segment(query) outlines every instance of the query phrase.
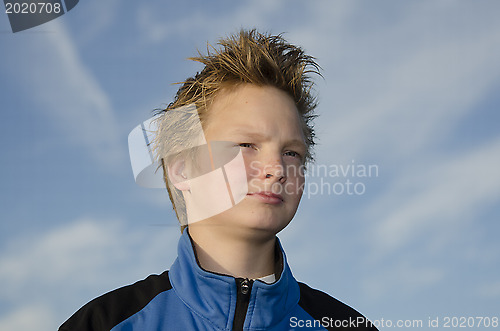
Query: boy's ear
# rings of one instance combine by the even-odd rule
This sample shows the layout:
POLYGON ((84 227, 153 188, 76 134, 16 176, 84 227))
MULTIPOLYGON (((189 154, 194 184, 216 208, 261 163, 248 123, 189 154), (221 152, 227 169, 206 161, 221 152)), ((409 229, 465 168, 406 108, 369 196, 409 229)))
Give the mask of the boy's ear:
POLYGON ((189 191, 190 187, 188 179, 186 172, 185 161, 182 159, 177 159, 167 165, 168 176, 172 184, 178 189, 182 191, 189 191))

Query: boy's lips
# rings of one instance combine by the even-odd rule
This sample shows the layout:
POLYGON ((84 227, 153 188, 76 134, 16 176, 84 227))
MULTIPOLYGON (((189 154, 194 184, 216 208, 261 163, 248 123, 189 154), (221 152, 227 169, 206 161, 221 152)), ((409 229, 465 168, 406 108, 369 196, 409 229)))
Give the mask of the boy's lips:
POLYGON ((257 198, 266 203, 273 204, 280 204, 284 202, 283 196, 279 194, 274 193, 267 191, 262 191, 258 192, 248 193, 247 195, 256 197, 257 198))

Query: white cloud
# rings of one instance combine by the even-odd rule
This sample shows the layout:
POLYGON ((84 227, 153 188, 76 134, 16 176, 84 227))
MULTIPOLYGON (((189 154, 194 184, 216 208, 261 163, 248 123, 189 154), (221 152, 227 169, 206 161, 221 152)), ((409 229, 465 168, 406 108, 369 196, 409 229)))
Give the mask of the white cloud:
POLYGON ((6 243, 0 255, 0 281, 3 285, 0 289, 1 304, 6 304, 10 309, 0 313, 0 328, 8 330, 10 325, 15 325, 24 314, 25 319, 16 330, 29 329, 38 319, 40 324, 30 330, 53 330, 81 306, 91 299, 112 289, 132 283, 153 273, 160 273, 169 268, 175 258, 179 232, 177 228, 144 226, 132 227, 116 220, 82 218, 44 232, 14 238, 6 243))
POLYGON ((365 217, 375 218, 380 220, 372 231, 374 250, 377 254, 392 251, 420 236, 427 230, 432 229, 434 233, 459 222, 470 222, 475 214, 479 213, 487 206, 498 200, 500 193, 500 174, 497 169, 500 162, 500 139, 483 145, 476 150, 440 160, 424 160, 415 164, 413 168, 409 167, 399 173, 394 185, 387 193, 374 201, 372 206, 367 211, 365 217))
POLYGON ((352 211, 352 216, 372 221, 376 226, 366 228, 366 235, 373 244, 374 255, 390 252, 397 254, 396 249, 432 230, 451 222, 469 222, 469 215, 477 215, 499 195, 498 158, 500 148, 498 140, 480 142, 474 151, 457 149, 453 156, 443 148, 442 140, 455 138, 457 125, 464 117, 477 111, 475 107, 490 92, 500 76, 500 67, 497 60, 500 55, 500 25, 487 6, 464 5, 424 2, 391 8, 397 11, 383 20, 384 7, 377 6, 372 13, 360 7, 361 2, 341 2, 331 3, 319 2, 307 26, 297 25, 290 35, 299 36, 325 69, 325 81, 318 80, 320 91, 320 118, 317 122, 319 141, 317 162, 325 164, 346 164, 353 160, 367 160, 380 166, 379 184, 383 180, 386 187, 368 197, 369 207, 364 206, 352 211), (323 18, 330 13, 343 13, 331 22, 323 18))
POLYGON ((68 279, 72 279, 77 282, 88 282, 88 273, 106 265, 109 260, 110 256, 102 253, 106 252, 115 254, 119 243, 116 236, 119 228, 118 223, 108 221, 100 223, 90 219, 81 219, 41 235, 35 233, 29 237, 23 237, 11 242, 6 255, 2 254, 0 261, 1 266, 0 279, 10 284, 8 288, 2 290, 14 293, 22 289, 35 275, 38 283, 56 283, 68 279))
POLYGON ((103 35, 104 30, 115 23, 118 15, 121 11, 121 7, 124 3, 118 0, 108 0, 103 2, 94 2, 80 3, 77 10, 73 10, 70 17, 66 17, 73 22, 85 26, 85 29, 78 29, 77 33, 79 37, 80 46, 87 45, 90 41, 103 35), (93 24, 87 24, 90 20, 93 24))
POLYGON ((496 281, 494 282, 487 282, 478 286, 477 285, 476 291, 477 295, 483 298, 492 299, 496 299, 500 298, 500 281, 496 281))
MULTIPOLYGON (((474 105, 488 93, 500 74, 497 59, 500 53, 500 35, 498 22, 485 14, 489 8, 476 12, 467 21, 448 6, 437 6, 431 2, 424 2, 411 6, 411 11, 400 11, 394 20, 381 23, 379 13, 361 13, 350 7, 343 7, 340 11, 347 15, 332 24, 326 24, 316 17, 311 19, 316 23, 297 27, 297 34, 307 41, 306 46, 313 49, 320 62, 325 68, 325 82, 319 79, 321 120, 318 124, 322 153, 350 159, 368 155, 379 158, 406 157, 422 150, 453 129, 453 125, 466 114, 474 111, 474 105), (362 18, 380 20, 360 25, 353 21, 362 18), (480 18, 486 19, 481 25, 473 23, 480 18)), ((337 12, 336 6, 331 5, 329 9, 323 8, 322 13, 337 12)))
MULTIPOLYGON (((390 15, 395 18, 383 24, 369 24, 359 18, 381 19, 381 13, 363 12, 362 2, 346 1, 318 2, 307 12, 303 22, 290 22, 289 40, 299 43, 319 59, 325 70, 326 82, 319 80, 321 101, 319 126, 321 159, 337 164, 367 156, 380 164, 381 180, 385 180, 388 187, 369 200, 370 206, 355 205, 352 218, 359 216, 374 223, 357 229, 367 238, 347 238, 344 231, 351 225, 336 219, 330 204, 319 206, 310 202, 307 207, 315 206, 310 215, 323 214, 324 219, 306 219, 283 234, 294 266, 303 275, 319 274, 316 281, 333 288, 330 277, 344 278, 351 271, 338 271, 344 267, 358 268, 366 248, 371 248, 375 271, 357 273, 349 280, 356 284, 360 280, 368 297, 386 299, 384 309, 390 308, 388 293, 392 290, 406 296, 442 282, 442 297, 450 290, 445 283, 453 262, 438 267, 425 263, 411 265, 401 261, 401 249, 421 240, 430 233, 445 242, 447 226, 470 222, 486 206, 498 201, 500 180, 498 172, 500 141, 482 141, 476 150, 459 150, 453 155, 436 147, 435 142, 446 136, 453 136, 456 122, 474 111, 474 107, 499 78, 500 28, 485 14, 488 10, 472 4, 459 15, 451 9, 456 2, 422 2, 390 15), (460 30, 460 17, 467 18, 465 26, 460 30)), ((0 293, 14 308, 0 317, 0 327, 16 325, 21 316, 56 316, 59 323, 73 311, 60 312, 56 302, 64 302, 65 307, 84 303, 81 291, 87 291, 87 297, 123 283, 120 279, 133 279, 147 275, 131 269, 148 270, 164 258, 167 268, 175 253, 178 231, 172 228, 154 235, 147 229, 138 233, 110 220, 81 219, 38 235, 12 239, 0 256, 0 293), (29 293, 37 297, 50 297, 50 303, 44 308, 19 301, 19 293, 29 293)), ((26 62, 28 66, 19 79, 65 132, 102 162, 111 164, 117 150, 117 129, 109 98, 80 59, 69 37, 58 23, 53 23, 56 31, 27 47, 26 53, 39 52, 45 67, 26 62), (64 68, 53 73, 49 69, 57 66, 64 68), (54 97, 54 91, 61 91, 60 98, 54 97)), ((151 9, 139 9, 137 19, 149 43, 160 43, 171 37, 205 38, 207 34, 217 37, 247 23, 272 25, 273 15, 280 13, 285 17, 290 3, 260 1, 212 16, 193 10, 192 15, 168 21, 151 9)), ((498 283, 478 284, 478 296, 498 295, 498 283)), ((417 261, 427 261, 428 246, 414 252, 417 261)), ((495 255, 490 258, 492 267, 499 258, 495 255)), ((203 50, 204 43, 195 45, 203 50)), ((341 283, 342 287, 357 286, 341 283)))
MULTIPOLYGON (((379 164, 380 175, 376 182, 377 189, 357 201, 346 199, 347 204, 315 206, 322 220, 313 219, 314 240, 315 249, 309 251, 307 245, 298 253, 300 265, 313 268, 328 261, 325 267, 329 278, 342 277, 342 273, 353 272, 352 283, 360 281, 363 287, 361 296, 390 307, 392 295, 417 298, 420 292, 439 283, 443 302, 449 287, 446 279, 456 268, 455 261, 466 263, 466 248, 457 245, 457 238, 467 237, 470 246, 481 247, 480 252, 487 250, 477 238, 469 238, 463 230, 473 226, 479 215, 499 201, 500 191, 500 141, 498 135, 490 140, 475 138, 474 149, 459 148, 457 125, 467 116, 471 117, 470 126, 476 125, 473 114, 498 83, 500 75, 500 22, 490 14, 493 8, 471 4, 422 2, 401 6, 382 20, 388 6, 360 8, 358 2, 320 2, 305 27, 298 24, 290 34, 290 40, 298 40, 317 58, 324 69, 325 81, 319 79, 320 117, 317 123, 319 142, 317 157, 320 164, 349 164, 351 160, 379 164), (418 266, 403 262, 410 251, 418 266), (359 265, 364 263, 371 268, 365 272, 358 272, 359 265), (340 17, 327 21, 322 17, 340 13, 340 17), (452 251, 453 261, 443 258, 452 251), (336 273, 338 266, 350 269, 336 273), (437 260, 442 262, 438 267, 432 264, 437 260), (344 221, 338 215, 348 215, 344 221)), ((490 264, 492 270, 499 257, 491 257, 490 264)), ((492 220, 480 220, 485 229, 492 220)))
POLYGON ((10 311, 5 314, 0 315, 0 331, 10 331, 14 330, 19 331, 29 331, 38 330, 42 331, 47 330, 54 330, 58 327, 53 311, 45 304, 40 303, 36 304, 28 304, 12 311, 10 311))
MULTIPOLYGON (((45 114, 62 133, 62 143, 72 143, 75 148, 83 147, 87 153, 102 164, 110 167, 118 161, 124 158, 120 145, 122 140, 108 95, 102 89, 93 74, 82 61, 72 39, 68 34, 63 24, 57 20, 47 23, 48 32, 37 34, 35 38, 15 39, 16 43, 7 48, 5 56, 9 64, 4 63, 5 71, 9 73, 8 79, 19 86, 19 95, 29 96, 37 106, 29 111, 45 114)), ((10 110, 16 112, 21 110, 10 110)))
MULTIPOLYGON (((110 264, 121 269, 129 260, 140 259, 134 262, 137 267, 143 267, 162 257, 164 248, 172 244, 166 239, 178 238, 178 233, 173 229, 167 228, 163 231, 153 231, 148 227, 141 228, 138 232, 115 220, 99 220, 88 218, 82 218, 46 232, 17 238, 8 243, 6 250, 0 256, 0 281, 10 285, 1 289, 3 295, 7 294, 13 297, 36 277, 38 284, 45 284, 51 286, 70 279, 76 283, 91 286, 100 281, 110 264)), ((176 255, 169 254, 171 258, 176 255)), ((121 272, 117 270, 112 272, 121 272)))
MULTIPOLYGON (((226 7, 224 11, 208 14, 197 8, 193 8, 189 15, 180 15, 173 19, 165 20, 158 9, 158 5, 144 5, 139 8, 137 12, 137 24, 141 30, 142 28, 144 39, 152 43, 160 43, 171 37, 180 38, 194 38, 198 36, 205 36, 209 35, 214 40, 202 40, 203 44, 194 45, 203 50, 205 46, 205 42, 215 42, 216 38, 220 38, 227 34, 232 33, 237 29, 241 27, 247 28, 267 26, 269 23, 269 18, 274 17, 279 13, 283 13, 288 5, 286 1, 273 1, 260 0, 242 4, 236 3, 226 7)), ((196 55, 194 54, 186 54, 186 57, 196 55)))
POLYGON ((421 290, 432 286, 445 279, 446 273, 443 267, 434 267, 422 265, 417 266, 407 261, 398 261, 390 265, 385 265, 384 268, 379 268, 368 276, 364 278, 361 285, 363 290, 363 294, 367 296, 372 302, 382 299, 392 298, 397 301, 402 297, 414 296, 421 290))

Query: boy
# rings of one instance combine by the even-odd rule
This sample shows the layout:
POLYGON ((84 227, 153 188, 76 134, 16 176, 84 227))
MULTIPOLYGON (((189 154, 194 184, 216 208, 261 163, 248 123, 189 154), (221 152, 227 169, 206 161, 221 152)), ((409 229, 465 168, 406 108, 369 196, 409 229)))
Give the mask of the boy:
POLYGON ((204 69, 194 77, 187 80, 179 90, 174 101, 155 118, 156 131, 151 145, 158 165, 162 169, 168 192, 181 226, 178 256, 170 270, 101 296, 83 307, 61 326, 60 330, 292 330, 301 328, 321 330, 338 328, 364 330, 376 330, 369 321, 353 309, 324 293, 297 282, 290 271, 284 252, 276 236, 292 219, 298 207, 304 186, 304 165, 310 161, 314 135, 311 119, 316 104, 312 95, 309 73, 319 73, 317 64, 299 48, 288 43, 280 36, 263 35, 254 30, 245 31, 220 41, 221 49, 192 59, 205 64, 204 69))

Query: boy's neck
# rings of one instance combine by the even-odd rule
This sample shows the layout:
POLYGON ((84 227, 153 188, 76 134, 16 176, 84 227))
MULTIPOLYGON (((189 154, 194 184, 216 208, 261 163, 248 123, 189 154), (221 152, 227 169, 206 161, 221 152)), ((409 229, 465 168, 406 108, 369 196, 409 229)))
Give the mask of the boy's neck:
POLYGON ((188 230, 196 252, 198 262, 203 269, 212 272, 229 275, 236 277, 252 279, 257 279, 275 273, 275 250, 276 240, 275 236, 268 236, 261 238, 254 238, 243 233, 232 233, 227 229, 223 230, 218 226, 204 225, 197 223, 194 225, 189 225, 188 230))

